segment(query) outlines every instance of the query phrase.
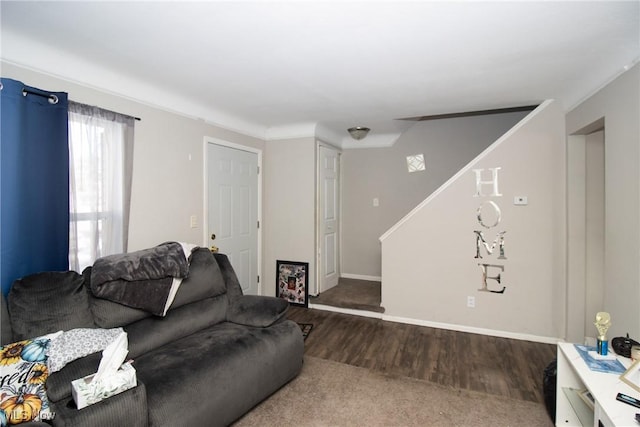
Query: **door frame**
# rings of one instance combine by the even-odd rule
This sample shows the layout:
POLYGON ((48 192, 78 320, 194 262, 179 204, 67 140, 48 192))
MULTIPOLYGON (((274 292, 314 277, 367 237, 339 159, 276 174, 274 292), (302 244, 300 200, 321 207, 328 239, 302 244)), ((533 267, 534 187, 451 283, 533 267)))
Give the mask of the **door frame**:
POLYGON ((341 277, 342 261, 342 211, 343 207, 342 200, 342 177, 343 171, 341 159, 342 153, 341 149, 332 145, 316 139, 316 190, 315 199, 316 203, 315 210, 315 216, 316 220, 315 227, 315 248, 316 252, 315 257, 315 293, 312 293, 310 288, 310 294, 317 296, 321 291, 322 262, 321 251, 322 240, 321 221, 322 212, 320 211, 321 205, 320 200, 322 183, 320 179, 321 158, 320 153, 320 147, 324 147, 336 151, 338 155, 338 160, 339 164, 338 169, 338 193, 339 206, 338 213, 338 246, 339 250, 338 263, 338 269, 337 273, 339 278, 341 277))
POLYGON ((208 211, 209 204, 208 195, 209 169, 208 158, 208 148, 209 144, 218 145, 224 147, 252 153, 257 154, 258 171, 257 176, 257 192, 256 196, 257 216, 257 220, 260 225, 257 230, 257 246, 256 250, 257 258, 257 263, 256 270, 259 276, 258 285, 258 295, 263 295, 263 289, 264 277, 262 269, 262 232, 263 228, 262 211, 262 194, 263 182, 262 173, 263 169, 262 162, 263 153, 261 149, 243 145, 208 136, 204 136, 203 141, 203 227, 202 240, 204 247, 210 247, 210 241, 208 233, 209 216, 208 211))
POLYGON ((604 117, 594 122, 582 129, 568 136, 566 141, 567 163, 566 185, 567 191, 567 210, 566 214, 567 234, 566 263, 567 268, 566 277, 567 284, 565 306, 566 311, 565 322, 564 338, 571 342, 583 342, 591 335, 587 332, 592 321, 587 316, 587 311, 593 308, 594 300, 602 300, 600 306, 604 306, 604 290, 602 283, 596 285, 587 278, 587 257, 590 241, 587 237, 589 226, 587 219, 587 177, 590 172, 587 166, 587 138, 598 131, 602 131, 602 177, 604 189, 603 208, 604 215, 603 228, 604 242, 596 243, 604 248, 602 255, 603 276, 605 274, 606 252, 606 129, 604 117))

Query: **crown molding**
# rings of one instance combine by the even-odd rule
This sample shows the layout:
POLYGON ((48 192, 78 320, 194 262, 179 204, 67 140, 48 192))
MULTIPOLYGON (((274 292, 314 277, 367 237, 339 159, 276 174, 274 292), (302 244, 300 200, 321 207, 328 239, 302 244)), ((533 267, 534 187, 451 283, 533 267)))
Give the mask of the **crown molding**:
MULTIPOLYGON (((75 84, 185 117, 201 121, 231 131, 264 140, 267 128, 199 103, 170 91, 151 85, 144 81, 119 74, 79 57, 3 29, 1 61, 9 64, 75 84), (112 89, 117 83, 117 90, 112 89)), ((69 98, 74 98, 72 92, 69 98)))

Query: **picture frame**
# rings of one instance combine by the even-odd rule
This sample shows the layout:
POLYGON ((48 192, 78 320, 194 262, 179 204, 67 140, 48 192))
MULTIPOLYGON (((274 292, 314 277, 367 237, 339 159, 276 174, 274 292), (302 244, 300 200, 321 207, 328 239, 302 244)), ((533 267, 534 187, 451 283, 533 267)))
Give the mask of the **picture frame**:
POLYGON ((305 262, 277 260, 276 265, 276 297, 286 299, 290 304, 308 308, 308 287, 309 263, 305 262))
POLYGON ((633 388, 640 393, 640 360, 635 360, 629 367, 620 377, 621 380, 633 388))

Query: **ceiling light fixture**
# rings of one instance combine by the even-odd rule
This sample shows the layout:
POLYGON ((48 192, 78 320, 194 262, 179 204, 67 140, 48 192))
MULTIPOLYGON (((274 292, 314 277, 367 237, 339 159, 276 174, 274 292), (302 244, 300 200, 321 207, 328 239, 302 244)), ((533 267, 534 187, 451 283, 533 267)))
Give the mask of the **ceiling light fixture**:
POLYGON ((371 129, 367 127, 355 126, 357 127, 352 127, 348 129, 348 131, 352 138, 356 140, 360 140, 365 138, 371 129))

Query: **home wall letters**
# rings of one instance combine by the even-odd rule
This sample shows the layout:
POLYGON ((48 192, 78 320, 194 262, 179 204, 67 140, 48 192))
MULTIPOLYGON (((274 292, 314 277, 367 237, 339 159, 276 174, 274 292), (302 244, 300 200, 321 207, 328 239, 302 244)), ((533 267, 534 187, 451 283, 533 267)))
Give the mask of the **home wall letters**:
MULTIPOLYGON (((503 280, 504 265, 500 264, 484 263, 478 263, 482 274, 482 286, 478 291, 504 294, 506 287, 502 282, 503 280), (489 287, 488 280, 495 281, 502 289, 493 289, 489 287), (494 276, 490 275, 490 270, 497 270, 494 276)), ((488 168, 491 173, 491 180, 483 180, 483 173, 484 169, 474 169, 476 185, 476 191, 473 197, 482 198, 487 198, 502 197, 499 188, 498 172, 502 167, 497 167, 493 168, 488 168), (490 186, 491 194, 483 194, 483 186, 490 186)), ((496 259, 501 260, 506 260, 505 249, 505 241, 504 236, 506 231, 498 231, 494 239, 491 244, 487 243, 482 230, 474 230, 476 245, 476 254, 473 259, 483 259, 481 252, 483 247, 488 256, 492 256, 497 245, 498 249, 498 255, 496 259)), ((499 205, 492 200, 483 200, 477 208, 476 213, 478 222, 484 229, 491 229, 497 227, 500 223, 502 219, 502 215, 499 205), (490 221, 483 217, 483 213, 486 213, 485 217, 490 214, 486 212, 490 209, 492 210, 493 217, 490 221)))

